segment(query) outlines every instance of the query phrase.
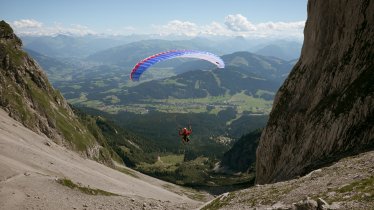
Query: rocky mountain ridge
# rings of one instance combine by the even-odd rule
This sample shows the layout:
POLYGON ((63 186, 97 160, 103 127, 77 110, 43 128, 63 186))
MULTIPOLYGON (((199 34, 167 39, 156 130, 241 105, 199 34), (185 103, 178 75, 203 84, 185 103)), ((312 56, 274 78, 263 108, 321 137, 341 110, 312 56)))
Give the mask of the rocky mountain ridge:
POLYGON ((28 128, 40 134, 43 134, 52 139, 57 143, 68 147, 80 152, 83 155, 110 163, 109 157, 102 147, 97 143, 95 138, 79 120, 74 113, 62 95, 51 86, 46 76, 37 63, 22 50, 22 41, 14 34, 12 28, 4 21, 0 21, 0 107, 7 111, 11 117, 20 122, 28 128))
POLYGON ((308 17, 304 33, 305 38, 300 59, 279 91, 276 96, 270 118, 261 138, 257 152, 256 175, 256 182, 261 184, 290 179, 342 157, 374 148, 374 51, 374 14, 374 1, 326 1, 308 0, 308 17))

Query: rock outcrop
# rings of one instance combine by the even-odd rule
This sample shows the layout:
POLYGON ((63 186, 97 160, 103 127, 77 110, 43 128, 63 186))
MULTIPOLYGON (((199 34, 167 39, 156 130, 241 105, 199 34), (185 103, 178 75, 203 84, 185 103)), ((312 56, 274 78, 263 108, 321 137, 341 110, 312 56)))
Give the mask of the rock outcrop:
POLYGON ((373 209, 374 203, 374 169, 373 165, 374 159, 374 151, 369 151, 353 156, 343 158, 329 166, 315 170, 304 176, 294 179, 286 181, 262 185, 256 185, 246 189, 234 191, 220 195, 205 205, 202 209, 206 210, 211 209, 249 209, 253 210, 258 209, 265 210, 329 210, 336 209, 353 210, 373 209))
POLYGON ((332 1, 308 0, 308 17, 304 31, 304 43, 300 59, 281 88, 277 93, 267 126, 264 130, 257 150, 256 175, 256 182, 260 184, 290 179, 343 156, 373 148, 374 142, 374 1, 362 0, 332 1))
POLYGON ((11 117, 20 122, 28 128, 38 133, 42 133, 56 142, 78 151, 82 154, 95 159, 110 159, 101 157, 103 153, 102 148, 96 141, 96 139, 80 121, 76 116, 66 101, 59 92, 53 89, 44 73, 37 63, 22 50, 22 42, 13 32, 12 28, 4 21, 0 21, 0 107, 7 111, 11 117))

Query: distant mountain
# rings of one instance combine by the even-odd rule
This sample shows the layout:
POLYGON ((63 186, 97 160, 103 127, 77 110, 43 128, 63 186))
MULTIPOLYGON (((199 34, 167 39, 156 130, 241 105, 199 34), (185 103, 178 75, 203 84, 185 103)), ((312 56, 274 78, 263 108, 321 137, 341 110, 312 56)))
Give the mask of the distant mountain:
MULTIPOLYGON (((209 51, 214 53, 221 54, 221 52, 218 47, 213 47, 211 43, 204 39, 193 39, 189 40, 171 41, 158 39, 156 40, 144 40, 123 45, 119 46, 106 50, 95 53, 87 57, 87 60, 92 61, 99 62, 105 64, 113 64, 122 66, 127 67, 132 67, 143 58, 147 57, 160 52, 169 50, 178 49, 189 49, 202 50, 209 51)), ((177 59, 172 60, 163 62, 156 65, 161 66, 172 66, 182 62, 177 59)))
MULTIPOLYGON (((293 62, 289 62, 284 60, 273 57, 259 55, 248 52, 237 52, 221 56, 224 61, 227 68, 238 68, 242 71, 248 73, 254 74, 262 78, 273 80, 283 81, 293 66, 293 62)), ((181 73, 196 69, 206 70, 215 68, 215 66, 208 62, 199 60, 197 61, 192 61, 186 62, 174 68, 176 73, 181 73)))
MULTIPOLYGON (((231 53, 241 51, 248 51, 256 46, 251 40, 248 40, 243 37, 238 37, 221 40, 213 40, 206 38, 199 37, 187 40, 169 40, 155 39, 143 40, 126 44, 95 53, 86 58, 90 61, 100 62, 104 64, 112 64, 121 65, 127 67, 131 67, 144 58, 159 52, 175 49, 193 49, 207 51, 220 55, 226 53, 231 53)), ((176 60, 168 61, 158 64, 158 66, 174 66, 183 62, 176 60)))
POLYGON ((248 51, 255 45, 253 41, 245 38, 241 36, 237 36, 232 38, 226 39, 219 41, 217 41, 217 46, 225 52, 227 53, 231 53, 239 51, 248 51))
MULTIPOLYGON (((143 83, 125 90, 125 92, 119 92, 119 94, 115 94, 121 101, 134 103, 133 102, 146 99, 166 99, 170 97, 179 99, 196 98, 204 98, 210 96, 218 96, 228 94, 233 95, 243 91, 248 95, 255 95, 258 90, 265 90, 270 92, 274 92, 278 89, 280 82, 273 81, 262 78, 255 74, 250 72, 246 72, 242 69, 237 67, 230 66, 222 70, 215 70, 207 71, 197 70, 188 72, 172 77, 160 80, 155 80, 143 83)), ((106 94, 97 93, 93 95, 86 95, 93 100, 105 97, 106 94)))
POLYGON ((286 60, 291 60, 299 58, 300 56, 302 44, 297 42, 285 41, 276 41, 261 47, 257 46, 258 49, 254 51, 257 54, 267 56, 272 56, 278 58, 280 58, 286 60))
MULTIPOLYGON (((126 45, 132 43, 137 43, 146 42, 147 47, 153 47, 147 43, 150 41, 157 42, 162 40, 161 45, 166 42, 175 43, 160 49, 173 49, 177 48, 192 49, 198 49, 215 52, 219 54, 226 54, 241 51, 248 51, 267 56, 274 56, 285 60, 296 59, 300 55, 301 43, 296 41, 278 40, 271 40, 263 38, 247 38, 239 36, 231 38, 229 37, 197 37, 193 38, 178 36, 142 35, 110 36, 96 35, 75 36, 63 34, 55 36, 32 36, 24 35, 20 37, 25 47, 26 48, 54 58, 84 58, 91 55, 93 56, 98 53, 108 54, 114 53, 119 50, 123 56, 119 59, 126 59, 127 55, 126 45), (116 49, 108 50, 112 48, 118 48, 116 49)), ((119 63, 123 64, 123 62, 118 62, 118 57, 116 61, 105 59, 99 62, 119 63)), ((139 47, 143 47, 140 43, 139 47)), ((144 56, 150 55, 146 53, 144 56)))
POLYGON ((108 37, 89 35, 79 37, 75 36, 63 35, 58 35, 56 36, 22 36, 21 38, 24 44, 24 47, 42 54, 47 55, 50 57, 70 57, 83 58, 93 53, 106 49, 134 41, 144 38, 142 37, 113 37, 108 37))
POLYGON ((228 66, 235 66, 244 70, 255 74, 260 76, 260 77, 272 80, 279 80, 283 81, 284 75, 288 74, 293 66, 292 63, 285 61, 281 59, 272 57, 257 55, 252 53, 244 52, 235 53, 223 56, 224 61, 226 62, 228 66))

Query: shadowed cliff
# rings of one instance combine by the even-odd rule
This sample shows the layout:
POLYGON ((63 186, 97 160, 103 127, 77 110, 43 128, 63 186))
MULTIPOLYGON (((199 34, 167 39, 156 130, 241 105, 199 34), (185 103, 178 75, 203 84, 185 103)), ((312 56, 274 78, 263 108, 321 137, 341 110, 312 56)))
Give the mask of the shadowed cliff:
POLYGON ((304 43, 300 59, 279 91, 276 96, 269 121, 263 133, 257 150, 256 177, 256 182, 260 184, 289 179, 304 174, 312 169, 344 156, 373 148, 374 136, 374 40, 374 1, 357 0, 341 1, 323 1, 309 0, 308 5, 308 17, 304 33, 304 43))

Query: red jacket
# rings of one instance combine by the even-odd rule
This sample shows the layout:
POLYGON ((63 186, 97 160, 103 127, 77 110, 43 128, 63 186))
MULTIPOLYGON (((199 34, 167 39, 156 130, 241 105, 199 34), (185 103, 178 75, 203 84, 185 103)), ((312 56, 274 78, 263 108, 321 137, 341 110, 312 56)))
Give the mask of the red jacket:
POLYGON ((186 130, 188 129, 183 129, 179 130, 179 135, 182 136, 187 136, 191 134, 192 133, 192 129, 186 130))

